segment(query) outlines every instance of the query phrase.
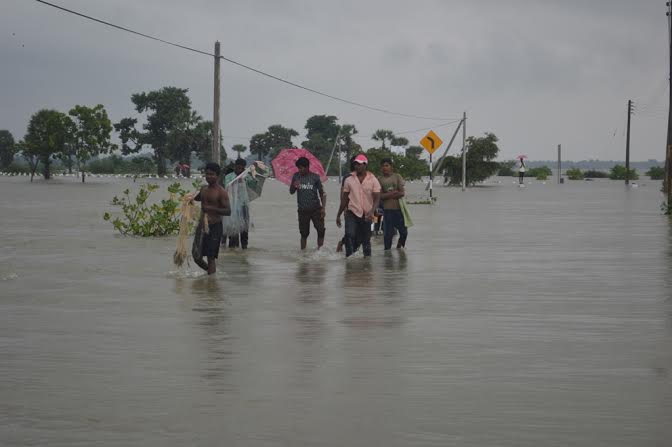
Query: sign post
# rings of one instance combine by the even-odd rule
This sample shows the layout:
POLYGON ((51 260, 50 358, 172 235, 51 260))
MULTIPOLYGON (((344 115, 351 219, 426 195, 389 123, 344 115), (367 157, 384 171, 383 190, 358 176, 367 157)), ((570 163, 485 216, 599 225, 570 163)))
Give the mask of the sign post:
POLYGON ((429 154, 430 180, 429 187, 430 203, 433 203, 433 169, 432 156, 435 151, 440 147, 443 142, 440 137, 431 130, 420 140, 420 143, 423 147, 429 154))

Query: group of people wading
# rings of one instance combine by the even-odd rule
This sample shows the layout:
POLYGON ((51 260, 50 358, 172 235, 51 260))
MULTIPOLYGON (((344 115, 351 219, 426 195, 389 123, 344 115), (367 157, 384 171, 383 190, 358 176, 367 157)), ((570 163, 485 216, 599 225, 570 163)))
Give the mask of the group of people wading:
MULTIPOLYGON (((363 153, 350 159, 351 173, 344 178, 341 184, 340 202, 335 225, 342 228, 342 216, 345 215, 345 234, 338 244, 337 251, 341 251, 344 245, 347 258, 361 247, 364 257, 371 256, 371 225, 375 218, 383 218, 384 249, 390 251, 396 232, 399 236, 396 247, 404 249, 408 232, 401 201, 405 195, 405 183, 402 176, 394 172, 392 160, 388 158, 381 160, 381 176, 377 177, 368 170, 368 159, 363 153)), ((227 192, 220 182, 221 168, 217 163, 208 163, 205 167, 205 178, 207 185, 202 187, 194 199, 201 202, 202 211, 208 220, 208 233, 203 235, 201 255, 195 262, 210 274, 215 272, 219 249, 226 239, 222 222, 224 216, 230 216, 232 212, 231 203, 227 192)), ((306 249, 311 223, 317 233, 317 248, 323 247, 325 235, 326 195, 319 175, 310 171, 310 160, 302 156, 295 163, 298 171, 293 175, 289 189, 290 194, 297 196, 297 208, 301 250, 306 249)), ((233 181, 249 181, 243 178, 236 180, 245 169, 245 161, 239 159, 235 163, 234 171, 226 176, 224 182, 225 187, 233 181)), ((241 231, 239 235, 228 235, 230 248, 237 247, 239 242, 242 249, 247 249, 248 237, 247 231, 241 231)), ((249 201, 241 205, 249 217, 249 201)))

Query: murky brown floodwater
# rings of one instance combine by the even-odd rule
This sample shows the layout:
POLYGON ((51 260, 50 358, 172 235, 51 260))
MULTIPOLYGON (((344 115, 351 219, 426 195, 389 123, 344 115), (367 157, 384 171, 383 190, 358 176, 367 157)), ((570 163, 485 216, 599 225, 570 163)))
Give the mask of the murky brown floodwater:
MULTIPOLYGON (((620 182, 533 183, 521 190, 507 179, 465 192, 438 188, 439 205, 412 207, 416 225, 411 229, 407 252, 383 256, 381 239, 374 243, 374 258, 344 260, 332 250, 342 232, 334 227, 336 183, 329 184, 328 251, 299 254, 294 199, 279 184, 270 181, 262 199, 252 205, 257 224, 248 253, 225 253, 220 259, 215 279, 173 270, 174 239, 143 239, 117 236, 101 217, 111 198, 133 182, 123 179, 92 178, 83 186, 71 177, 30 184, 26 178, 0 177, 0 444, 8 446, 187 446, 191 445, 308 446, 664 446, 672 444, 672 224, 659 212, 660 182, 642 181, 639 188, 626 190, 620 182)), ((416 195, 424 193, 419 183, 410 187, 416 195)))

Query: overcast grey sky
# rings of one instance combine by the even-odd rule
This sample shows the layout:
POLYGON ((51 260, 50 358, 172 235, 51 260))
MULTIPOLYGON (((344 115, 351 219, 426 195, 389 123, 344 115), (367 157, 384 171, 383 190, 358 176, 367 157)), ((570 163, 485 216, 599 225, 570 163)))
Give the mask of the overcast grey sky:
MULTIPOLYGON (((468 136, 493 132, 500 138, 501 160, 523 153, 534 159, 554 159, 558 142, 566 159, 624 159, 626 102, 633 98, 638 110, 632 121, 632 160, 664 159, 667 118, 668 75, 666 6, 663 0, 527 0, 447 0, 443 1, 359 0, 330 1, 314 0, 227 1, 223 0, 52 0, 56 4, 133 29, 210 52, 216 39, 222 41, 222 55, 310 87, 359 102, 414 115, 459 118, 466 110, 468 136)), ((30 0, 0 0, 0 128, 8 128, 17 139, 23 137, 30 115, 42 107, 66 111, 75 104, 104 104, 114 121, 133 114, 130 94, 171 85, 189 89, 194 108, 208 120, 212 117, 213 59, 83 20, 30 0)), ((382 114, 347 105, 297 89, 223 62, 222 69, 222 129, 227 149, 276 123, 297 129, 303 138, 306 117, 316 114, 334 114, 344 123, 354 123, 360 132, 358 142, 366 148, 374 145, 369 136, 378 128, 388 128, 398 132, 428 127, 442 123, 382 114)), ((449 139, 454 127, 446 126, 435 129, 444 141, 449 139)), ((415 144, 425 132, 404 135, 415 144)))

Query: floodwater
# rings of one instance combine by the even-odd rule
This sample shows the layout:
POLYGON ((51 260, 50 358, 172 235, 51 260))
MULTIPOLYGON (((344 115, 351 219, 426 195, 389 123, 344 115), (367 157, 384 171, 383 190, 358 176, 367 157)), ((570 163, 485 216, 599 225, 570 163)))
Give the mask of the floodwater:
MULTIPOLYGON (((374 257, 345 260, 333 250, 342 232, 334 227, 337 183, 330 183, 326 250, 317 254, 312 233, 307 254, 300 253, 294 198, 279 183, 268 181, 263 197, 252 204, 257 228, 250 236, 250 251, 221 253, 216 277, 203 277, 193 268, 178 272, 172 264, 175 238, 147 239, 119 236, 101 217, 113 195, 146 180, 91 178, 84 186, 72 177, 29 183, 26 178, 0 178, 0 443, 4 446, 210 446, 668 446, 672 441, 672 224, 660 211, 660 182, 645 181, 627 190, 621 182, 536 182, 520 189, 507 177, 467 191, 437 187, 437 206, 415 205, 407 250, 384 255, 380 238, 374 242, 374 257)), ((410 197, 424 195, 423 184, 409 185, 410 197)))

